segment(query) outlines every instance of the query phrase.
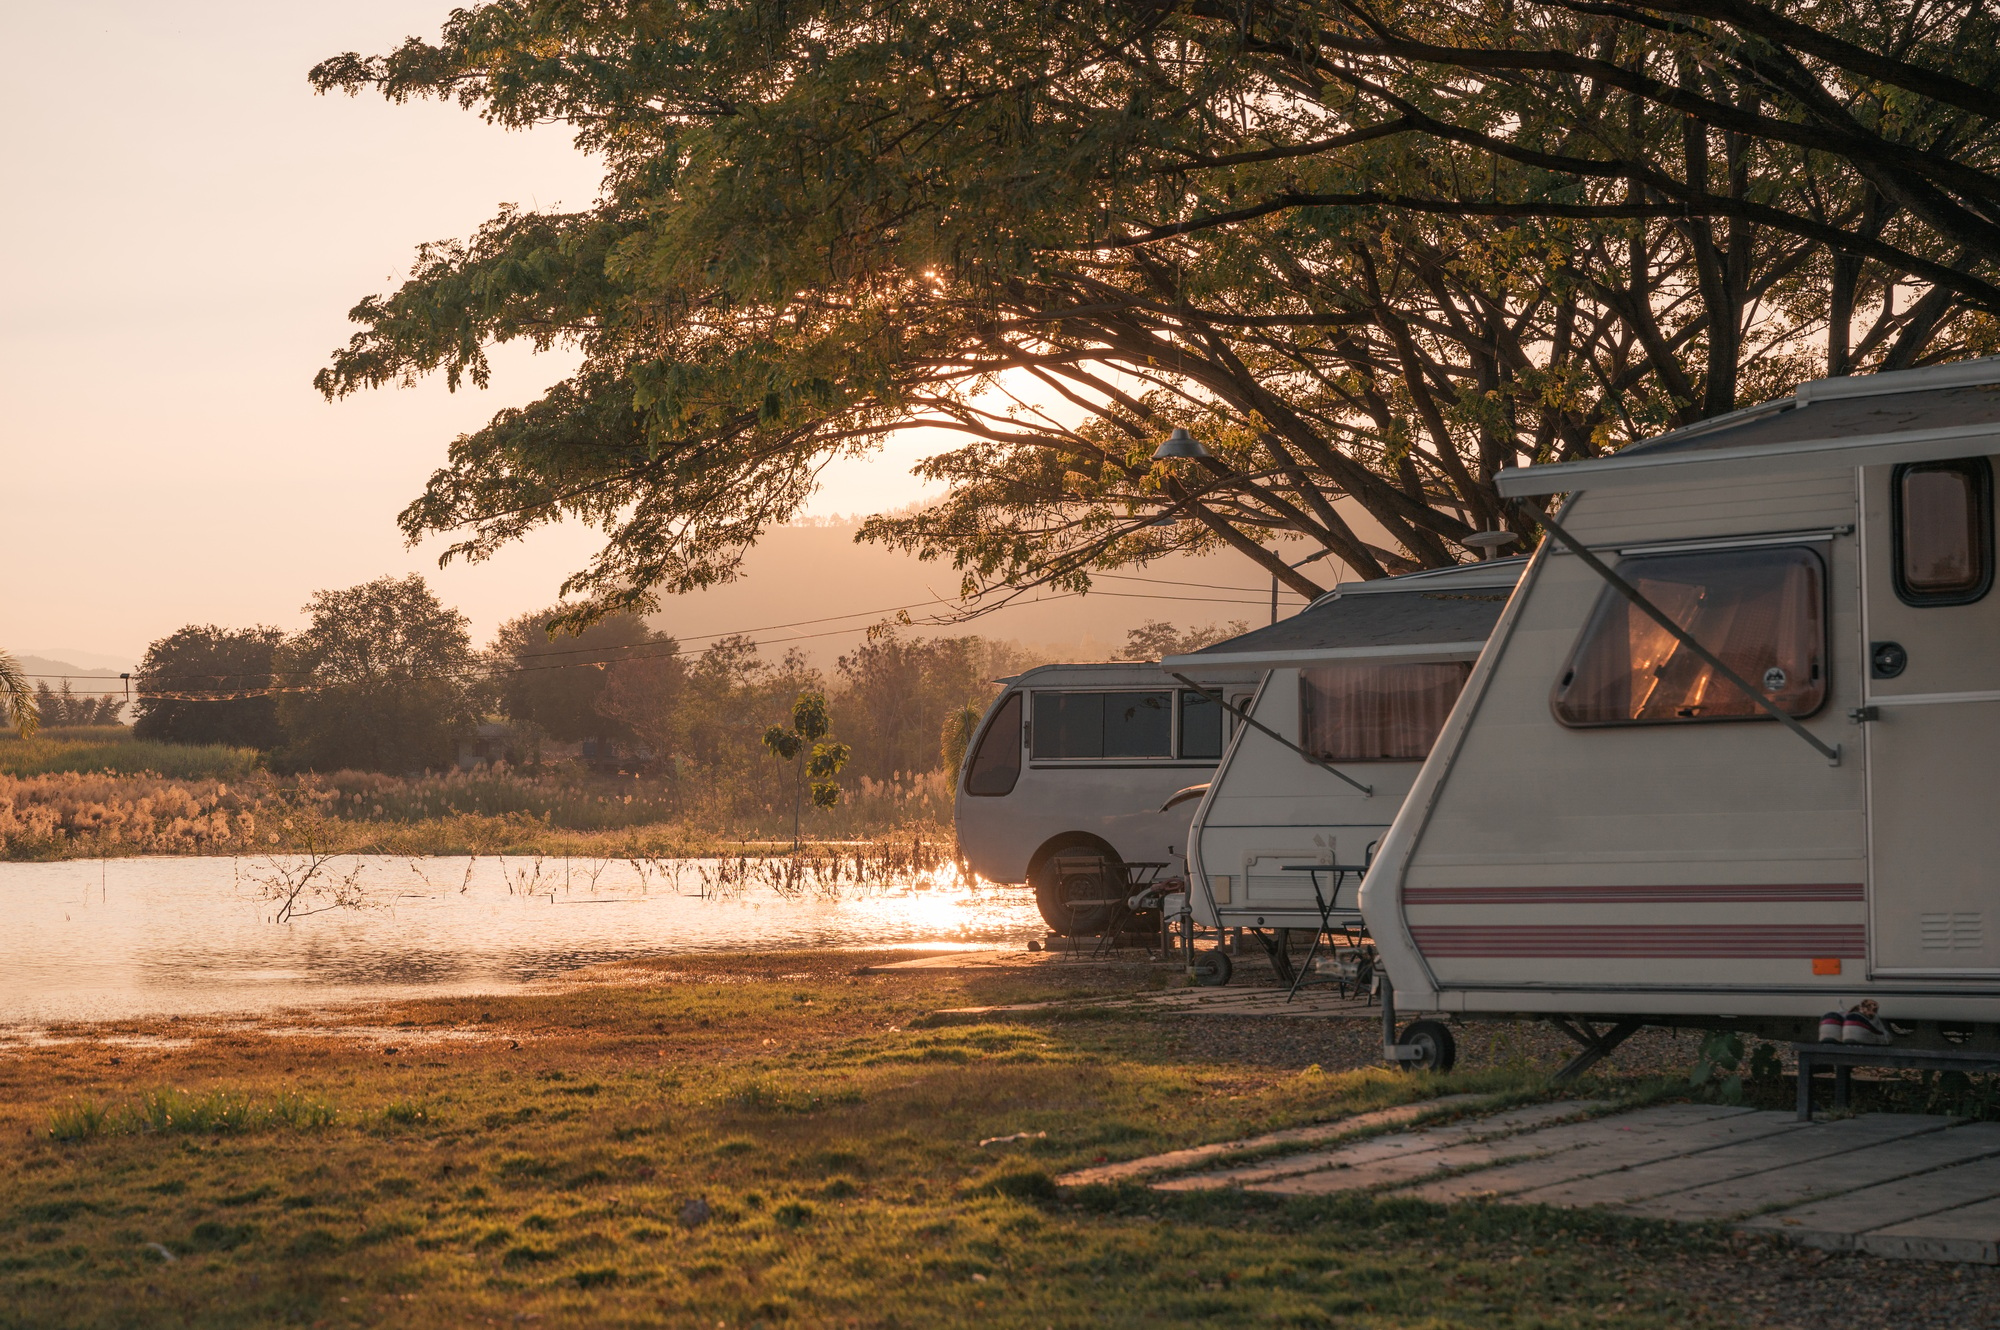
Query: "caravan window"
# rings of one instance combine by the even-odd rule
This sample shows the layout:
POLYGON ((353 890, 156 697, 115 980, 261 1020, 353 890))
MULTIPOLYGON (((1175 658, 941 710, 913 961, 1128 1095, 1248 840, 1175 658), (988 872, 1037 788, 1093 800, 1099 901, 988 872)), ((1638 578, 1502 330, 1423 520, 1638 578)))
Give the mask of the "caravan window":
POLYGON ((1035 759, 1170 758, 1172 754, 1173 691, 1166 690, 1143 692, 1037 692, 1034 696, 1032 751, 1035 759))
POLYGON ((1222 707, 1216 698, 1204 693, 1190 690, 1179 693, 1181 710, 1180 729, 1180 757, 1195 759, 1220 759, 1223 742, 1222 707))
POLYGON ((1994 568, 1991 466, 1984 457, 1899 466, 1892 475, 1895 586, 1900 599, 1912 605, 1963 605, 1983 598, 1992 584, 1994 568))
POLYGON ((971 795, 996 796, 1010 794, 1020 774, 1022 739, 1021 733, 1022 711, 1021 694, 1015 693, 1008 696, 978 739, 966 776, 966 792, 971 795))
MULTIPOLYGON (((1620 563, 1617 571, 1647 599, 1783 710, 1798 718, 1812 714, 1826 700, 1824 567, 1818 554, 1800 547, 1768 547, 1629 557, 1620 563)), ((1768 715, 1615 590, 1606 586, 1554 692, 1553 709, 1560 722, 1573 726, 1764 718, 1768 715)))
POLYGON ((1349 663, 1300 671, 1301 746, 1325 760, 1355 762, 1422 759, 1427 756, 1468 677, 1469 662, 1383 664, 1349 663))

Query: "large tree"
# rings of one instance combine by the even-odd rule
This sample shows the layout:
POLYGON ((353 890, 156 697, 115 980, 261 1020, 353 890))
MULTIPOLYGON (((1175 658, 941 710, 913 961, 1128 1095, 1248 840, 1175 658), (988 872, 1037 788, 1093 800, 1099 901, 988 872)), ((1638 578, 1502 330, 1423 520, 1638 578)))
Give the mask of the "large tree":
POLYGON ((138 670, 135 733, 140 738, 197 744, 227 744, 269 750, 280 744, 273 670, 284 633, 272 626, 230 631, 213 625, 189 625, 150 645, 138 670))
POLYGON ((1993 22, 1973 0, 1918 6, 1725 0, 1336 3, 845 3, 506 0, 456 12, 439 41, 322 63, 318 88, 455 98, 503 125, 566 121, 607 166, 602 198, 577 213, 504 211, 470 240, 426 246, 402 288, 354 309, 363 328, 317 380, 329 396, 433 373, 484 383, 492 343, 575 344, 583 367, 543 397, 464 437, 402 520, 410 537, 465 531, 453 553, 478 558, 540 524, 578 517, 606 530, 604 552, 565 586, 602 613, 728 578, 761 529, 798 512, 825 462, 914 423, 954 430, 966 441, 926 465, 949 489, 929 510, 870 523, 868 534, 960 566, 966 589, 1089 584, 1090 572, 1174 551, 1232 548, 1306 595, 1320 586, 1273 550, 1277 535, 1304 537, 1365 576, 1463 559, 1468 534, 1504 524, 1533 540, 1532 516, 1499 506, 1490 480, 1504 466, 1587 455, 1778 392, 1815 373, 1919 364, 1991 347, 1999 308, 1993 22), (1174 424, 1194 426, 1212 457, 1154 463, 1154 444, 1174 424))
POLYGON ((633 616, 612 616, 574 634, 551 633, 549 626, 563 617, 564 610, 557 608, 518 617, 500 626, 489 654, 494 674, 492 687, 502 712, 512 720, 531 723, 556 740, 629 739, 636 733, 628 722, 609 716, 603 708, 608 682, 618 673, 645 669, 655 659, 677 668, 677 644, 633 616))
POLYGON ((351 588, 318 592, 304 609, 312 622, 281 649, 275 667, 285 689, 280 695, 279 718, 286 741, 279 760, 288 767, 327 771, 345 768, 396 773, 446 768, 455 763, 458 743, 477 723, 471 688, 483 674, 471 645, 464 616, 442 604, 419 575, 398 579, 385 577, 351 588))

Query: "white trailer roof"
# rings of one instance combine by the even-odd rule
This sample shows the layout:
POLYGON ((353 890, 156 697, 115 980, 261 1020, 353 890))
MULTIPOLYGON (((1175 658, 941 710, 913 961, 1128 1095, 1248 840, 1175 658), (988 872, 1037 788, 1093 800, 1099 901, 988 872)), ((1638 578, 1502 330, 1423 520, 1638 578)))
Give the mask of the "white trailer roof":
POLYGON ((1495 480, 1501 494, 1512 497, 1723 477, 1767 475, 1814 467, 1934 460, 2000 449, 2000 356, 1916 370, 1817 380, 1802 385, 1793 396, 1747 408, 1629 446, 1606 458, 1500 471, 1495 480))
POLYGON ((1189 653, 1164 658, 1162 667, 1201 679, 1216 679, 1222 672, 1250 668, 1260 670, 1362 660, 1432 661, 1467 659, 1477 657, 1526 565, 1526 559, 1514 558, 1341 585, 1289 619, 1189 653))

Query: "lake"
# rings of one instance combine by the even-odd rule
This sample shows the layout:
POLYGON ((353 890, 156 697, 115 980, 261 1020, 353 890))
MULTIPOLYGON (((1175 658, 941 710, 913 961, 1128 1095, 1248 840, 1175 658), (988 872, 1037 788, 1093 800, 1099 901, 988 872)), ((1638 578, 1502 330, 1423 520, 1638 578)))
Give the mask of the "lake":
POLYGON ((806 882, 787 892, 769 863, 720 860, 653 861, 345 856, 323 868, 299 895, 292 918, 282 919, 286 881, 296 882, 307 866, 300 859, 144 858, 0 865, 0 1024, 259 1012, 284 1007, 412 996, 504 993, 598 962, 653 955, 698 952, 1018 945, 1046 933, 1030 890, 958 883, 949 869, 882 883, 806 882), (314 889, 344 884, 345 905, 314 889))

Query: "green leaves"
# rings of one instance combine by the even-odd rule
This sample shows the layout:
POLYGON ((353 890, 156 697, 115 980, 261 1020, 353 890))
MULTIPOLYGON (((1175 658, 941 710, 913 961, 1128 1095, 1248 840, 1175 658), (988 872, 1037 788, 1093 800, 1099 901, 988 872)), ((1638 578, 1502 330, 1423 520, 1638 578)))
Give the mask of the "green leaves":
POLYGON ((1683 0, 1603 12, 1537 0, 1502 8, 1408 0, 1379 15, 1310 0, 1230 10, 1054 0, 921 0, 887 9, 840 0, 578 5, 569 0, 507 0, 455 11, 436 41, 326 60, 311 75, 319 90, 450 98, 506 127, 560 120, 606 165, 601 198, 573 213, 504 210, 468 240, 424 246, 402 287, 354 307, 361 329, 315 380, 329 397, 433 374, 484 385, 495 342, 581 352, 577 374, 460 440, 400 521, 411 541, 454 532, 446 557, 483 558, 542 524, 582 520, 603 532, 602 551, 564 584, 576 624, 731 579, 761 531, 798 515, 825 464, 918 425, 955 439, 922 468, 949 488, 939 505, 871 523, 868 535, 957 568, 965 594, 1043 585, 1084 591, 1095 571, 1227 546, 1308 594, 1319 587, 1267 548, 1288 537, 1328 550, 1362 576, 1456 561, 1471 530, 1527 522, 1496 503, 1492 477, 1509 465, 1581 457, 1781 391, 1824 368, 1893 367, 2000 347, 2000 230, 2000 123, 1954 89, 1990 88, 2000 69, 1990 16, 1950 0, 1908 35, 1866 5, 1819 6, 1804 39, 1776 8, 1683 0), (1155 468, 1151 448, 1175 424, 1196 429, 1215 456, 1198 467, 1155 468))

